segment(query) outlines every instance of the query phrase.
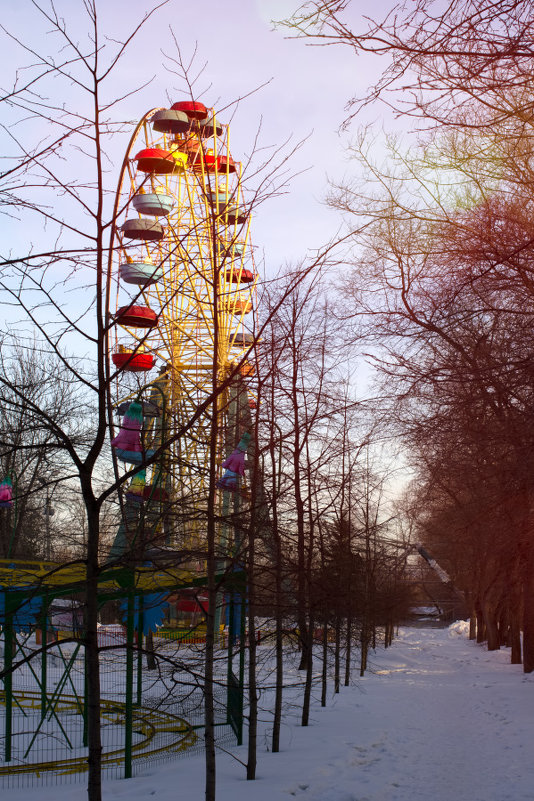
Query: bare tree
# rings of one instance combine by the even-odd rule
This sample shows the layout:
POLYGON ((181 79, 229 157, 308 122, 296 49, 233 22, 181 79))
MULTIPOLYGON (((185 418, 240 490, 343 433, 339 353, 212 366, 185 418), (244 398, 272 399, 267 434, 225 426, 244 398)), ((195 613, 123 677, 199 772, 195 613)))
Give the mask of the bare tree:
MULTIPOLYGON (((359 56, 368 57, 371 53, 388 61, 378 80, 363 96, 354 97, 349 101, 350 120, 366 105, 380 98, 398 114, 418 117, 424 123, 465 126, 465 109, 473 100, 485 106, 493 120, 503 122, 512 115, 528 117, 531 106, 528 87, 533 47, 534 20, 531 8, 520 0, 481 0, 455 0, 444 7, 434 0, 418 0, 410 5, 396 4, 383 16, 357 13, 349 0, 309 0, 289 19, 280 23, 294 36, 307 38, 311 44, 348 46, 359 56)), ((479 123, 490 128, 487 117, 479 123)))
POLYGON ((62 494, 61 488, 69 477, 69 466, 65 459, 63 450, 46 418, 70 428, 71 438, 81 443, 84 437, 83 410, 75 397, 73 385, 57 376, 58 362, 41 351, 35 339, 27 342, 5 338, 2 347, 0 381, 2 388, 2 403, 0 409, 0 460, 2 476, 12 476, 14 507, 3 511, 1 524, 2 528, 1 550, 4 557, 50 557, 51 539, 48 535, 44 546, 39 531, 46 530, 50 535, 50 498, 58 500, 62 494), (37 400, 44 415, 37 413, 34 405, 37 400))
POLYGON ((531 524, 531 483, 532 439, 530 353, 532 301, 530 258, 533 239, 528 209, 532 206, 529 157, 531 133, 520 116, 511 117, 480 139, 469 129, 469 115, 466 131, 437 135, 420 145, 413 158, 404 156, 393 143, 388 167, 374 169, 363 139, 357 149, 370 183, 342 187, 332 194, 334 204, 368 221, 367 232, 359 236, 360 249, 352 279, 357 324, 382 351, 375 361, 387 381, 390 418, 415 449, 430 485, 450 494, 450 508, 465 507, 464 524, 485 542, 472 513, 486 495, 485 480, 508 488, 520 501, 522 523, 502 523, 509 515, 505 495, 494 495, 494 519, 501 520, 501 541, 487 546, 494 556, 485 558, 488 569, 476 588, 466 586, 467 591, 486 598, 481 604, 490 623, 492 648, 497 639, 495 620, 505 606, 519 606, 517 587, 522 582, 525 671, 532 670, 529 569, 521 578, 517 560, 530 565, 531 556, 525 535, 531 524), (497 582, 493 569, 507 550, 511 560, 502 576, 514 577, 512 584, 497 582), (483 452, 482 479, 476 491, 476 465, 483 452), (464 475, 463 488, 458 487, 457 476, 464 475), (490 148, 477 148, 483 139, 490 148))

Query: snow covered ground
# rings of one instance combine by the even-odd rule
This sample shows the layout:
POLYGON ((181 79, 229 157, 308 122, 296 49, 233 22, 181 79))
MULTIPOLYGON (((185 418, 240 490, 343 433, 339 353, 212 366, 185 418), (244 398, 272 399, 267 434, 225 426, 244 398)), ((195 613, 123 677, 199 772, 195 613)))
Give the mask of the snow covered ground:
MULTIPOLYGON (((262 724, 259 745, 257 781, 247 783, 240 760, 246 762, 246 747, 235 748, 232 755, 219 754, 217 801, 387 801, 534 801, 534 674, 525 677, 520 666, 510 666, 508 651, 489 652, 466 639, 465 625, 455 624, 451 629, 405 628, 388 651, 379 650, 372 656, 370 673, 331 698, 325 710, 315 701, 309 728, 298 727, 298 712, 287 702, 282 753, 270 754, 268 719, 262 724)), ((204 797, 202 756, 193 756, 155 767, 135 779, 104 782, 104 801, 201 801, 204 797)), ((81 801, 87 797, 83 784, 6 791, 4 796, 17 801, 81 801)), ((268 707, 267 698, 261 698, 261 706, 268 707)))

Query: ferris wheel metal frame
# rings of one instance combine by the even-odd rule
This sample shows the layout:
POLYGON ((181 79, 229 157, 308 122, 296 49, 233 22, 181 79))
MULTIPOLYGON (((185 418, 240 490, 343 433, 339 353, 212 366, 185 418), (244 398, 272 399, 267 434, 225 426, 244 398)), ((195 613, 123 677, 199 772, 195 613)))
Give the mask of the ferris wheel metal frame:
MULTIPOLYGON (((144 115, 134 129, 123 161, 115 199, 114 218, 116 222, 110 246, 106 304, 111 344, 108 354, 108 368, 114 384, 114 406, 143 396, 143 451, 133 464, 150 465, 142 498, 151 502, 151 532, 166 544, 194 548, 202 544, 210 451, 208 446, 209 414, 216 414, 219 422, 216 450, 219 463, 235 446, 235 388, 231 391, 232 376, 241 385, 254 376, 254 365, 246 359, 255 341, 245 324, 246 316, 254 313, 257 277, 250 237, 251 214, 243 198, 242 164, 234 162, 230 152, 229 127, 218 122, 215 111, 195 101, 181 101, 170 109, 153 108, 144 115), (162 446, 162 459, 151 464, 150 455, 162 446), (197 412, 211 397, 213 401, 201 414, 197 412), (156 368, 157 376, 147 375, 156 368)), ((216 500, 219 513, 228 503, 219 491, 216 500)))

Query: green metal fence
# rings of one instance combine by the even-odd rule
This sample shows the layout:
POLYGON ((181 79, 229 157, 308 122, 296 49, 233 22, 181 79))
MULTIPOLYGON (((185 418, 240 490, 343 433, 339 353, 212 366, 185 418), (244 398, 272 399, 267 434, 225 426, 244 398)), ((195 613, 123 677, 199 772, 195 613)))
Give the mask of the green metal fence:
MULTIPOLYGON (((0 693, 0 784, 9 787, 83 781, 87 766, 87 740, 84 655, 82 643, 73 641, 51 643, 49 649, 41 655, 34 635, 16 635, 6 629, 0 639, 0 647, 5 655, 7 635, 11 636, 12 664, 23 663, 10 676, 10 680, 0 693)), ((191 678, 198 670, 202 654, 193 648, 185 655, 183 644, 161 638, 155 645, 156 669, 146 670, 146 657, 140 652, 128 653, 125 641, 102 646, 101 661, 103 764, 104 775, 117 778, 136 775, 148 764, 178 757, 203 748, 203 737, 199 735, 204 716, 203 693, 191 678)), ((216 730, 219 743, 229 745, 235 742, 233 727, 227 708, 228 698, 222 682, 216 698, 216 730)))

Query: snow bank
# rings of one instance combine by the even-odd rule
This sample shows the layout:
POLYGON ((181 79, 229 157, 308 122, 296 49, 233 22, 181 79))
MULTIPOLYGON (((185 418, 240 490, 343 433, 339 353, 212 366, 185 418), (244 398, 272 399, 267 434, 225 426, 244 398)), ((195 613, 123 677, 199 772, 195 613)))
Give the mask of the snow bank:
POLYGON ((469 638, 469 620, 464 620, 462 621, 457 621, 451 624, 448 629, 449 636, 453 637, 457 636, 469 638))

